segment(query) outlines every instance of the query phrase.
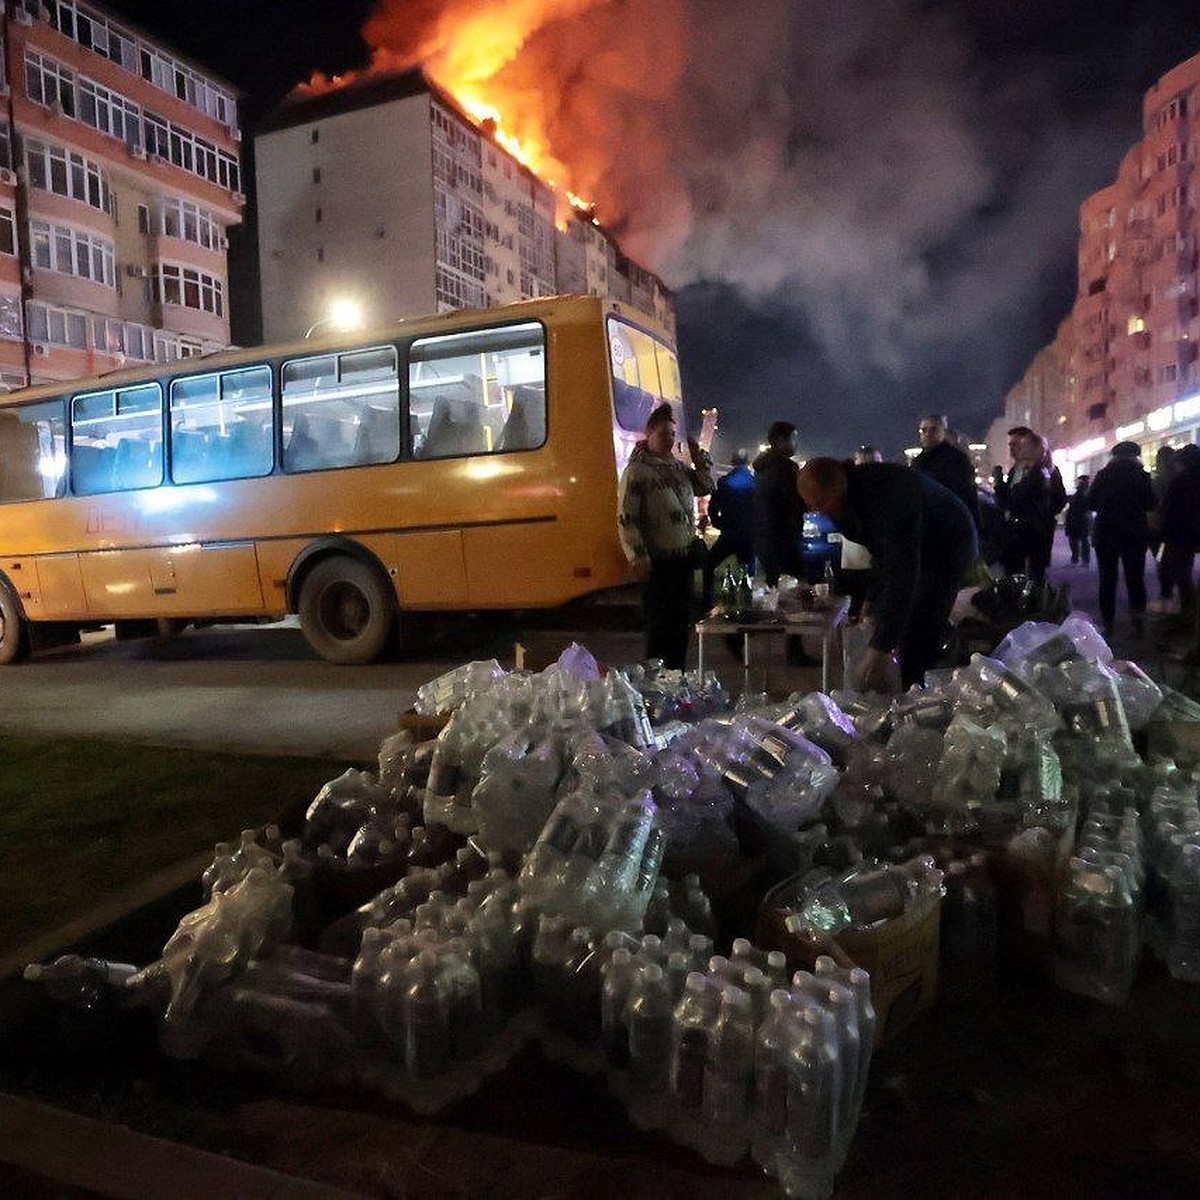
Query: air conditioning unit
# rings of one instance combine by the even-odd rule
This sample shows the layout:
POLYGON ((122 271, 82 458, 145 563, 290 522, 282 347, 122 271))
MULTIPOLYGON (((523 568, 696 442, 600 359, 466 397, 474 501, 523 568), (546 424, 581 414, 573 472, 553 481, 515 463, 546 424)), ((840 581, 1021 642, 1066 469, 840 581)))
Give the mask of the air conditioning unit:
POLYGON ((147 160, 147 155, 146 151, 142 146, 134 145, 129 148, 130 155, 135 159, 142 161, 147 160))
POLYGON ((44 357, 48 355, 50 351, 50 346, 44 343, 34 342, 31 347, 34 357, 44 357))
POLYGON ((10 186, 16 186, 17 182, 17 176, 15 172, 8 168, 0 168, 0 183, 10 186))
POLYGON ((242 140, 242 133, 241 128, 230 128, 230 134, 233 140, 234 141, 240 143, 242 140))
POLYGON ((217 240, 218 247, 222 250, 229 250, 229 239, 225 236, 220 236, 217 240))
POLYGON ((52 117, 58 117, 63 116, 61 102, 56 98, 49 101, 46 106, 49 112, 52 117))
POLYGON ((51 11, 45 6, 40 6, 37 14, 39 19, 43 22, 48 24, 51 20, 51 11))
POLYGON ((33 15, 26 9, 18 7, 15 14, 15 18, 18 24, 25 26, 32 26, 33 22, 33 15))
POLYGON ((246 196, 240 192, 234 192, 232 195, 233 202, 236 204, 243 205, 246 203, 246 196))

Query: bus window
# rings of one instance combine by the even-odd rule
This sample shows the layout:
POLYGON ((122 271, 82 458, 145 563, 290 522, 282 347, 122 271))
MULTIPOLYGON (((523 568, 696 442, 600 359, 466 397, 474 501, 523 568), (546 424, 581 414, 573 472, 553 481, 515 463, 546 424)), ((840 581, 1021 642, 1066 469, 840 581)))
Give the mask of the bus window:
POLYGON ((615 411, 618 423, 628 433, 641 433, 650 414, 657 405, 665 401, 672 403, 680 429, 680 437, 684 437, 680 379, 676 355, 669 347, 643 331, 615 318, 608 318, 608 331, 615 411))
POLYGON ((162 480, 162 428, 161 393, 157 383, 114 391, 110 390, 74 397, 71 410, 71 461, 72 487, 76 494, 91 494, 157 486, 162 480))
POLYGON ((273 466, 272 388, 270 367, 259 367, 180 379, 172 383, 170 401, 171 429, 171 475, 176 484, 256 477, 270 473, 273 466))
POLYGON ((60 494, 65 481, 65 428, 64 405, 60 399, 0 410, 0 503, 53 497, 60 494))
POLYGON ((283 367, 283 398, 284 468, 290 471, 303 471, 395 461, 399 451, 399 381, 396 350, 389 345, 338 355, 326 355, 289 362, 283 367))
POLYGON ((546 433, 545 335, 539 322, 419 339, 409 348, 409 425, 413 457, 429 459, 532 449, 544 444, 546 433))

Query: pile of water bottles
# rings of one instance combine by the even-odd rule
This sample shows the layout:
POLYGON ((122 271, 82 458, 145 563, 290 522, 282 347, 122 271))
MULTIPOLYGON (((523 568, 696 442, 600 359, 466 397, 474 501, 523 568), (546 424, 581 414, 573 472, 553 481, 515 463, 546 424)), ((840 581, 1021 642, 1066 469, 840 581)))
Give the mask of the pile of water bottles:
POLYGON ((156 962, 144 967, 71 957, 29 966, 27 977, 56 998, 88 1009, 146 1007, 158 1016, 167 1052, 279 1072, 298 1085, 362 1082, 427 1113, 470 1093, 532 1038, 582 1071, 603 1074, 639 1126, 662 1130, 716 1163, 752 1157, 792 1195, 827 1195, 847 1153, 861 1108, 876 1029, 870 978, 843 958, 808 958, 803 965, 720 928, 700 880, 733 877, 746 857, 782 867, 789 884, 774 894, 780 928, 834 940, 939 905, 945 990, 967 998, 996 973, 999 892, 1017 888, 1026 934, 1041 941, 1059 984, 1112 1004, 1128 998, 1144 940, 1178 979, 1200 981, 1200 813, 1194 764, 1134 751, 1134 738, 1168 705, 1175 720, 1200 720, 1200 711, 1113 655, 1089 621, 1075 613, 1060 626, 1022 625, 996 649, 901 696, 797 694, 778 704, 750 695, 734 705, 718 683, 643 664, 605 671, 578 645, 543 672, 504 671, 495 661, 468 664, 420 688, 417 710, 442 730, 429 740, 401 731, 382 744, 377 771, 350 770, 323 786, 290 839, 272 825, 218 845, 203 878, 205 903, 182 919, 156 962))

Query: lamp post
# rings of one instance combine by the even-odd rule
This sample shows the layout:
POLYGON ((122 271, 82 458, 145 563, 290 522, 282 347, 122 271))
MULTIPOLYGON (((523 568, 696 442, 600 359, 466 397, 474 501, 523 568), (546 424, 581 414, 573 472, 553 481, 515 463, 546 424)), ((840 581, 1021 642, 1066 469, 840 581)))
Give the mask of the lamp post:
POLYGON ((339 297, 330 302, 328 313, 310 325, 303 335, 305 339, 310 338, 314 332, 323 326, 329 325, 341 332, 348 332, 361 327, 365 323, 362 308, 356 300, 348 297, 339 297))

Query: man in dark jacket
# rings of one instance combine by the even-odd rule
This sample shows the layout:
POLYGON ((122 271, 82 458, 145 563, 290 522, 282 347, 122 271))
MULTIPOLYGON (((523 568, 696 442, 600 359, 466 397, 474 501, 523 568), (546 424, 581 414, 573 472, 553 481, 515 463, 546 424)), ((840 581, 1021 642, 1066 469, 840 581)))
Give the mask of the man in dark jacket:
POLYGON ((1140 448, 1134 441, 1116 443, 1110 453, 1110 462, 1097 473, 1089 491, 1089 507, 1095 514, 1093 541, 1098 568, 1099 605, 1106 638, 1112 635, 1115 612, 1118 566, 1123 570, 1134 632, 1139 638, 1144 630, 1144 614, 1146 609, 1145 560, 1148 544, 1148 513, 1155 508, 1156 500, 1150 476, 1140 463, 1140 448))
POLYGON ((1162 553, 1167 574, 1178 589, 1181 613, 1191 614, 1194 609, 1196 592, 1193 577, 1196 553, 1200 550, 1200 446, 1189 444, 1178 450, 1175 460, 1178 470, 1167 486, 1162 506, 1161 534, 1163 541, 1162 553))
POLYGON ((713 581, 716 570, 724 560, 733 555, 744 569, 752 575, 754 568, 754 541, 755 513, 754 502, 755 478, 748 465, 749 456, 746 450, 740 448, 732 455, 732 469, 717 481, 715 491, 708 504, 708 520, 721 532, 710 550, 705 564, 704 589, 706 607, 711 607, 713 600, 713 581))
POLYGON ((935 664, 946 639, 949 616, 964 575, 978 553, 976 527, 964 505, 954 495, 926 475, 889 463, 856 466, 825 457, 809 460, 799 473, 799 487, 809 507, 831 517, 845 536, 867 547, 872 557, 874 579, 872 599, 875 629, 863 668, 864 681, 869 688, 879 689, 885 677, 887 658, 898 651, 904 688, 922 681, 926 671, 935 664))
POLYGON ((803 527, 804 506, 796 486, 798 467, 793 458, 795 451, 795 425, 785 421, 775 421, 768 430, 768 448, 754 461, 755 483, 755 552, 769 585, 774 586, 783 573, 800 579, 803 570, 800 544, 803 527))
POLYGON ((1090 537, 1091 519, 1089 507, 1089 477, 1085 473, 1077 478, 1074 492, 1068 501, 1064 521, 1065 531, 1070 545, 1072 565, 1090 565, 1090 537))
POLYGON ((1005 515, 1006 527, 1001 563, 1008 574, 1024 573, 1037 582, 1044 580, 1050 560, 1057 513, 1065 506, 1066 497, 1061 475, 1050 460, 1044 440, 1027 427, 1019 426, 1009 430, 1009 448, 1014 464, 1006 478, 998 466, 995 470, 995 497, 1005 515))
POLYGON ((912 462, 912 466, 936 481, 959 498, 967 509, 978 529, 979 525, 978 495, 974 469, 969 456, 950 439, 947 418, 939 415, 929 415, 921 418, 918 429, 919 438, 922 449, 912 462))

